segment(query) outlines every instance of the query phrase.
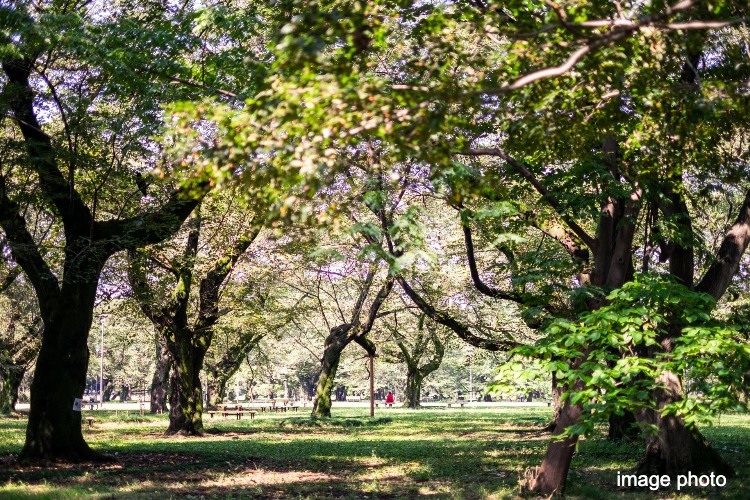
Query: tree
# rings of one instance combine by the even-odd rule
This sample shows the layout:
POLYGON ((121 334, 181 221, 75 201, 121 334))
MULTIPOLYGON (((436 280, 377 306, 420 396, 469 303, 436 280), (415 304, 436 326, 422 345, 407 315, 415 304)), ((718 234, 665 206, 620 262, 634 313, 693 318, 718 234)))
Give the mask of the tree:
POLYGON ((445 351, 445 344, 438 332, 438 326, 423 315, 407 314, 406 321, 399 322, 398 314, 394 313, 391 317, 392 322, 386 318, 383 322, 391 333, 393 341, 401 353, 396 358, 406 364, 406 384, 403 399, 405 408, 419 408, 421 399, 422 385, 424 379, 440 367, 445 351))
POLYGON ((254 251, 237 267, 236 274, 241 277, 235 283, 228 283, 223 292, 223 299, 226 309, 232 310, 233 315, 225 314, 215 327, 215 338, 204 362, 205 371, 207 376, 207 399, 209 406, 214 406, 224 398, 226 393, 227 383, 238 371, 251 352, 268 336, 284 337, 285 331, 292 318, 306 313, 299 299, 291 301, 295 294, 290 292, 283 282, 285 275, 283 249, 270 237, 255 244, 254 251))
MULTIPOLYGON (((212 343, 215 325, 219 319, 219 300, 227 279, 237 263, 260 232, 260 227, 252 225, 241 230, 239 235, 226 235, 218 240, 227 240, 224 248, 216 248, 221 242, 209 246, 219 257, 209 257, 207 264, 201 265, 199 251, 201 232, 205 231, 202 213, 214 213, 219 207, 204 206, 198 207, 186 225, 187 232, 182 253, 170 258, 157 251, 130 250, 129 278, 135 296, 144 314, 164 337, 172 363, 170 382, 170 423, 166 433, 171 434, 179 433, 191 435, 202 435, 203 392, 200 376, 205 356, 212 343), (198 271, 205 271, 199 283, 197 301, 192 298, 193 284, 198 271), (189 311, 191 301, 197 302, 195 314, 189 311)), ((217 227, 209 227, 211 237, 217 238, 217 227)), ((219 225, 228 221, 216 219, 213 223, 219 225)))
MULTIPOLYGON (((605 296, 633 279, 635 265, 658 266, 689 287, 721 298, 747 246, 745 204, 714 258, 699 262, 694 257, 702 253, 689 201, 697 190, 693 181, 736 184, 747 150, 732 138, 744 137, 746 69, 739 61, 747 55, 738 32, 705 33, 741 22, 747 15, 746 6, 721 1, 709 10, 699 2, 621 6, 605 2, 577 4, 456 2, 413 10, 391 6, 398 27, 381 21, 388 5, 350 6, 351 14, 324 33, 322 26, 340 6, 324 4, 289 24, 283 44, 287 72, 277 94, 300 92, 288 104, 313 101, 342 110, 348 119, 324 120, 315 108, 286 117, 291 137, 304 121, 306 135, 323 139, 274 160, 287 161, 292 156, 303 162, 329 157, 333 144, 352 146, 382 141, 383 150, 403 161, 406 156, 429 163, 433 179, 451 171, 453 158, 496 157, 498 162, 476 162, 480 186, 496 191, 509 201, 522 200, 531 192, 538 200, 531 209, 558 228, 556 239, 575 265, 568 281, 575 314, 594 311, 606 303, 605 296), (358 70, 351 78, 307 86, 309 70, 336 74, 345 61, 358 70), (314 44, 354 39, 357 32, 367 33, 372 44, 332 44, 326 58, 309 55, 314 44), (398 31, 401 44, 394 52, 397 63, 378 48, 398 31), (646 245, 640 246, 635 238, 645 235, 646 245), (411 44, 415 57, 404 56, 411 44), (703 272, 703 279, 694 280, 695 272, 703 272)), ((662 430, 660 446, 649 446, 648 453, 668 472, 724 467, 698 434, 687 432, 680 418, 656 419, 662 430)), ((554 441, 530 488, 543 495, 562 491, 576 439, 554 441)), ((470 338, 466 326, 440 313, 402 276, 397 281, 426 314, 470 338)), ((577 424, 581 406, 564 403, 556 433, 577 424)), ((670 391, 653 394, 657 407, 681 397, 679 376, 670 377, 670 391)), ((676 334, 661 339, 663 354, 669 354, 676 334)), ((397 242, 388 249, 400 259, 397 242)), ((468 189, 464 196, 480 196, 475 189, 468 189)), ((347 160, 343 154, 329 161, 347 160)), ((574 392, 583 386, 567 387, 574 392)))
MULTIPOLYGON (((124 62, 99 57, 116 46, 129 55, 151 53, 153 40, 119 36, 119 30, 134 27, 122 16, 117 24, 87 21, 85 5, 41 6, 42 11, 28 11, 24 5, 12 4, 0 8, 5 23, 1 34, 3 83, 2 101, 6 138, 18 146, 14 164, 5 169, 0 179, 0 223, 10 247, 12 259, 23 269, 37 296, 44 329, 31 390, 31 406, 25 443, 20 460, 61 460, 104 459, 83 440, 80 412, 71 411, 75 399, 83 394, 89 355, 86 341, 90 329, 100 273, 108 259, 119 251, 160 241, 174 233, 210 187, 204 179, 195 178, 183 187, 169 190, 149 207, 140 207, 121 182, 127 170, 124 159, 146 159, 153 156, 144 145, 146 137, 163 122, 152 115, 161 100, 170 94, 158 77, 150 78, 124 62), (39 207, 61 227, 62 253, 45 258, 21 209, 25 191, 39 190, 39 207), (154 87, 143 94, 136 87, 143 82, 154 87), (148 129, 141 126, 146 115, 150 121, 148 129), (133 78, 123 78, 123 66, 133 78)), ((177 74, 190 38, 169 37, 161 48, 170 65, 157 73, 177 74)), ((129 62, 144 69, 149 66, 135 58, 129 62)))
MULTIPOLYGON (((348 318, 342 317, 345 322, 330 328, 330 332, 325 340, 323 356, 320 361, 321 365, 312 412, 312 417, 331 417, 331 395, 333 388, 333 383, 343 350, 353 341, 363 347, 370 356, 374 356, 376 350, 374 344, 366 337, 370 332, 377 318, 379 310, 388 297, 393 287, 393 280, 388 276, 372 298, 374 290, 373 284, 378 273, 378 261, 367 263, 366 274, 359 285, 359 290, 348 318), (365 308, 368 297, 372 297, 369 308, 365 308)), ((340 314, 344 312, 339 308, 340 314)))
MULTIPOLYGON (((465 186, 460 196, 480 201, 489 190, 516 208, 516 213, 497 213, 499 222, 539 214, 536 225, 558 243, 570 260, 566 298, 574 315, 593 313, 606 304, 609 293, 635 280, 636 264, 672 275, 683 285, 722 298, 746 248, 747 204, 715 253, 702 246, 693 201, 707 185, 734 186, 742 182, 747 155, 747 45, 739 25, 747 19, 747 5, 726 1, 708 3, 691 0, 677 3, 547 2, 505 2, 463 1, 420 4, 384 2, 322 2, 278 15, 284 25, 274 43, 274 71, 265 76, 266 93, 241 110, 215 112, 222 139, 214 158, 220 166, 225 156, 263 166, 267 172, 292 170, 302 176, 313 172, 326 180, 357 158, 375 149, 373 181, 399 191, 401 166, 410 164, 422 169, 422 178, 436 181, 471 162, 478 173, 476 186, 465 186), (528 208, 513 202, 532 199, 528 208)), ((402 246, 405 236, 393 237, 406 226, 396 226, 374 207, 388 255, 387 259, 398 284, 423 313, 477 346, 496 349, 510 348, 511 342, 500 345, 435 306, 402 268, 421 248, 402 246)), ((648 453, 671 474, 693 467, 723 467, 698 435, 686 431, 683 420, 656 419, 663 431, 660 446, 649 446, 648 453), (687 457, 678 464, 667 457, 687 457)), ((570 435, 567 440, 555 441, 529 488, 544 495, 562 491, 577 437, 570 435)), ((536 303, 559 278, 542 272, 528 286, 534 299, 521 305, 536 303)), ((582 407, 568 402, 562 406, 557 434, 577 425, 582 407)), ((657 407, 681 398, 680 376, 670 374, 670 391, 652 394, 657 407)), ((681 327, 660 339, 660 355, 671 356, 671 344, 683 336, 681 327)), ((572 384, 567 392, 576 393, 586 385, 572 384)), ((583 365, 590 353, 584 351, 576 363, 583 365)), ((611 346, 616 352, 632 346, 611 346)))

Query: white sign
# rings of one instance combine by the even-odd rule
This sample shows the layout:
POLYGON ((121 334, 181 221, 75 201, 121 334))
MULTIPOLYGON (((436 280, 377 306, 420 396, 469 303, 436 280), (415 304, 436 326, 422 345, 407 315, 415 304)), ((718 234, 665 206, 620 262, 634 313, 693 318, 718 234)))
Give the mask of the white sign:
POLYGON ((74 398, 73 407, 73 411, 81 412, 82 403, 82 399, 78 398, 74 398))

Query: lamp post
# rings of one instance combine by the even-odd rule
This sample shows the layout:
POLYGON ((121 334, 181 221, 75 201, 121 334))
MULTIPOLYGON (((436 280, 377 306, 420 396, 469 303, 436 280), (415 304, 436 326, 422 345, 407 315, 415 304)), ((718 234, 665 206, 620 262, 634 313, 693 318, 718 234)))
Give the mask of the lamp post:
POLYGON ((469 399, 470 404, 473 400, 473 358, 474 348, 470 346, 469 350, 470 362, 470 376, 469 399))
POLYGON ((101 335, 100 342, 100 347, 99 351, 100 355, 100 363, 99 386, 99 396, 100 408, 103 408, 103 349, 104 335, 105 323, 106 315, 103 314, 99 316, 100 322, 100 331, 101 335))

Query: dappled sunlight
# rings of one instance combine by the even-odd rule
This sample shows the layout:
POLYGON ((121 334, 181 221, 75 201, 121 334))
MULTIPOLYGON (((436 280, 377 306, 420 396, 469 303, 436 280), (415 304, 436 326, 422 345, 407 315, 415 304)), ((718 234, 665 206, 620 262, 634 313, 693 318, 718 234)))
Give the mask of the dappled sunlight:
MULTIPOLYGON (((518 479, 527 467, 537 465, 549 436, 538 425, 549 418, 548 410, 517 410, 513 413, 495 411, 454 413, 421 411, 403 413, 393 418, 370 421, 352 411, 319 425, 306 416, 246 421, 215 421, 204 437, 164 436, 165 420, 157 419, 140 424, 103 418, 102 426, 86 432, 87 439, 98 450, 116 457, 117 463, 49 464, 45 466, 21 466, 15 462, 23 434, 23 422, 0 421, 0 445, 8 452, 0 458, 0 497, 81 497, 100 496, 132 499, 189 496, 217 497, 308 498, 415 497, 510 498, 517 493, 518 479)), ((581 442, 570 478, 570 498, 608 498, 608 494, 620 494, 611 483, 616 471, 632 468, 643 451, 635 445, 614 445, 598 435, 581 442)), ((722 453, 742 466, 739 460, 747 450, 745 440, 748 418, 731 416, 707 431, 722 453)))
POLYGON ((277 471, 261 469, 257 469, 225 476, 222 478, 208 479, 199 483, 199 487, 212 489, 221 488, 234 488, 248 486, 267 486, 281 484, 289 485, 294 483, 317 482, 340 480, 340 478, 328 474, 303 471, 277 471))

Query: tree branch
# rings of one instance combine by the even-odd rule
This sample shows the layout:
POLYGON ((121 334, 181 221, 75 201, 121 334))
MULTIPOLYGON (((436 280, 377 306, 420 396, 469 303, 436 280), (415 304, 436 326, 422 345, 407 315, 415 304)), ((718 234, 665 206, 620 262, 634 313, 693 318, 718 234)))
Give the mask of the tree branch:
MULTIPOLYGON (((743 22, 743 19, 715 22, 664 23, 663 20, 677 13, 690 9, 701 2, 698 0, 683 0, 674 5, 667 7, 663 12, 642 18, 638 21, 606 20, 592 21, 575 24, 566 23, 563 18, 562 26, 568 29, 610 27, 609 31, 593 39, 589 38, 587 43, 576 50, 560 65, 535 71, 520 77, 508 84, 498 88, 467 92, 464 96, 493 96, 505 94, 522 88, 536 81, 563 75, 569 71, 588 54, 610 44, 630 37, 643 28, 654 26, 669 29, 713 29, 722 28, 733 23, 743 22)), ((545 27, 537 33, 545 32, 545 27)), ((556 29, 555 25, 549 29, 556 29)))
POLYGON ((202 331, 214 325, 219 317, 218 313, 219 295, 220 287, 238 261, 258 235, 261 228, 257 225, 253 225, 252 229, 246 234, 241 236, 229 250, 220 258, 216 260, 200 284, 199 293, 200 302, 199 307, 199 314, 196 327, 196 331, 202 331))
POLYGON ((93 216, 75 189, 65 179, 57 165, 56 158, 50 137, 42 130, 34 112, 33 103, 34 94, 29 82, 29 78, 33 67, 33 61, 26 59, 10 59, 2 62, 2 68, 9 79, 2 94, 13 114, 13 118, 19 127, 24 138, 24 143, 32 167, 39 177, 40 185, 45 195, 52 203, 63 220, 66 233, 80 236, 88 234, 93 220, 93 216))
POLYGON ((156 211, 147 212, 130 218, 121 220, 99 221, 95 223, 93 238, 97 241, 107 241, 112 247, 113 252, 141 247, 161 242, 175 234, 187 218, 209 192, 210 187, 207 181, 198 181, 197 184, 184 186, 174 191, 165 205, 156 211))
POLYGON ((515 302, 521 304, 523 303, 522 298, 516 294, 509 293, 499 289, 489 286, 482 281, 477 268, 471 232, 469 225, 469 221, 465 221, 462 225, 468 263, 472 281, 479 292, 490 297, 515 302))
POLYGON ((468 326, 460 322, 449 315, 436 309, 425 300, 413 289, 409 285, 404 278, 400 276, 396 278, 404 291, 410 298, 430 319, 451 329, 462 339, 468 343, 476 347, 492 351, 508 350, 518 346, 517 342, 509 340, 497 340, 479 337, 473 334, 468 326))
POLYGON ((750 242, 750 190, 748 190, 738 216, 736 220, 727 233, 712 264, 696 287, 696 291, 706 293, 718 300, 724 294, 737 270, 741 259, 750 242))
POLYGON ((486 149, 472 149, 460 152, 459 155, 470 156, 493 156, 501 158, 509 164, 531 184, 534 188, 549 204, 560 216, 575 234, 593 251, 596 247, 596 241, 579 225, 567 214, 562 213, 561 205, 559 201, 536 177, 527 167, 504 151, 498 148, 488 148, 486 149))

